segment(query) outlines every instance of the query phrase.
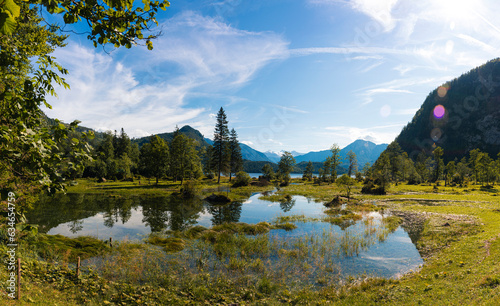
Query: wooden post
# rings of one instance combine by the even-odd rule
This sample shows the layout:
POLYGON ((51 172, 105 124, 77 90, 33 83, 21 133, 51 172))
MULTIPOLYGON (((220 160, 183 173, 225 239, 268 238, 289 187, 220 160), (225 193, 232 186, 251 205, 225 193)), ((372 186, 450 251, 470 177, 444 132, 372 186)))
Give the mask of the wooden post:
POLYGON ((17 271, 17 300, 20 300, 21 296, 21 260, 22 259, 18 258, 17 263, 18 264, 17 271))
POLYGON ((77 262, 76 271, 76 275, 78 279, 80 272, 80 266, 81 260, 80 262, 80 257, 78 257, 77 262))
POLYGON ((112 242, 112 237, 109 238, 110 247, 112 248, 113 247, 112 242))

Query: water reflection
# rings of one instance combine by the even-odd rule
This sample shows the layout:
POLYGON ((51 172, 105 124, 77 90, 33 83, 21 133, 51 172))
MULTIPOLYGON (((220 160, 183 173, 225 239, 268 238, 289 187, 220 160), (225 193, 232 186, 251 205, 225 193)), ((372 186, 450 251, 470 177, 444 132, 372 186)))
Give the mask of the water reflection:
POLYGON ((225 223, 235 222, 239 222, 241 216, 242 206, 242 202, 234 202, 224 205, 215 205, 207 203, 206 207, 208 212, 212 215, 211 222, 212 220, 212 225, 219 225, 225 223))
POLYGON ((169 196, 112 196, 100 194, 58 194, 52 197, 43 195, 33 209, 27 212, 27 217, 30 223, 38 224, 41 232, 52 234, 60 234, 68 236, 89 235, 99 236, 108 235, 118 240, 123 238, 167 230, 182 230, 197 224, 208 227, 228 222, 236 222, 257 223, 263 221, 270 221, 280 215, 293 214, 304 214, 310 216, 317 216, 322 214, 323 206, 303 197, 295 196, 287 201, 274 203, 258 199, 261 194, 257 193, 244 202, 234 202, 224 205, 214 205, 197 198, 187 200, 173 195, 169 196))
POLYGON ((294 207, 296 200, 294 199, 288 199, 290 200, 280 202, 280 207, 283 211, 284 212, 288 212, 294 207))

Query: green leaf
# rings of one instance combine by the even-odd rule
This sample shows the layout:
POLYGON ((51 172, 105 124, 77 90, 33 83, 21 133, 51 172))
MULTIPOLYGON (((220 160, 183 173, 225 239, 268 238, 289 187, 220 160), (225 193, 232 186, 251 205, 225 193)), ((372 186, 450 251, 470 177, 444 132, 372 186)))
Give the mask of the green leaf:
POLYGON ((150 9, 150 4, 149 6, 150 1, 148 0, 142 0, 142 1, 144 5, 144 11, 149 11, 150 9))
POLYGON ((3 2, 3 6, 2 10, 6 10, 6 11, 10 12, 11 17, 16 18, 20 16, 20 6, 19 6, 12 0, 5 0, 4 4, 3 2))
POLYGON ((152 50, 153 48, 153 44, 149 39, 146 43, 148 50, 152 50))
POLYGON ((12 17, 8 11, 0 13, 0 33, 2 34, 11 35, 14 31, 16 27, 16 20, 12 17))
POLYGON ((79 140, 75 138, 72 138, 71 140, 74 145, 75 143, 75 145, 79 144, 79 140))

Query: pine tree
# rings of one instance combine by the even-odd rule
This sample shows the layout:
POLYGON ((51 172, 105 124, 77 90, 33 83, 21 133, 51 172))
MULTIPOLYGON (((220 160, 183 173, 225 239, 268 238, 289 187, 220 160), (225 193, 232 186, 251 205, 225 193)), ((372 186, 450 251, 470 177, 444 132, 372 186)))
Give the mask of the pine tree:
POLYGON ((213 148, 214 160, 216 168, 218 175, 218 180, 217 182, 219 185, 220 181, 221 172, 227 171, 229 167, 228 141, 229 136, 228 123, 225 112, 222 107, 221 107, 217 115, 213 143, 213 148))
POLYGON ((242 170, 243 166, 243 160, 240 146, 237 138, 237 134, 233 127, 230 133, 229 141, 230 159, 230 180, 228 181, 231 181, 231 177, 232 173, 236 173, 242 170))
POLYGON ((181 166, 180 161, 183 150, 183 138, 180 138, 182 134, 181 135, 180 131, 177 125, 173 134, 173 138, 170 144, 170 167, 169 172, 172 177, 175 183, 180 178, 181 166))
POLYGON ((125 132, 123 128, 121 128, 120 136, 117 139, 115 149, 115 157, 118 158, 125 154, 129 155, 130 147, 130 139, 126 133, 125 132))
POLYGON ((442 157, 444 153, 443 149, 440 147, 436 147, 433 152, 435 166, 434 164, 434 170, 433 177, 434 175, 433 181, 438 181, 441 177, 443 173, 444 169, 444 163, 442 157))

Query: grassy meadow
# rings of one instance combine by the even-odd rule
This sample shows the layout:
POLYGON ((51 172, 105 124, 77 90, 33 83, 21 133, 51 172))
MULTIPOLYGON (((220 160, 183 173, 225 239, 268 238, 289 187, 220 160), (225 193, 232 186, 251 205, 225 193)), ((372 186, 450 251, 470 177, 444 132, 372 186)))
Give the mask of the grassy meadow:
MULTIPOLYGON (((182 232, 169 231, 148 236, 143 243, 123 241, 115 242, 112 249, 107 243, 91 237, 69 238, 57 236, 26 234, 20 242, 18 253, 23 262, 22 299, 18 303, 1 296, 6 305, 277 305, 285 304, 300 305, 458 305, 497 305, 500 295, 500 187, 488 188, 472 185, 463 188, 428 185, 391 185, 386 196, 360 195, 361 184, 354 187, 353 198, 341 213, 338 207, 327 208, 324 218, 313 219, 298 215, 278 218, 272 222, 224 224, 208 228, 197 226, 182 232), (340 275, 341 268, 329 260, 329 255, 354 256, 376 241, 382 241, 400 225, 407 229, 413 226, 421 228, 415 243, 425 263, 421 268, 395 279, 376 278, 369 275, 345 278, 340 275), (366 235, 354 235, 347 231, 342 235, 325 232, 311 234, 292 240, 275 239, 271 232, 282 230, 293 231, 298 222, 328 222, 339 225, 359 220, 361 215, 374 210, 391 211, 393 216, 382 219, 381 226, 368 227, 366 235), (75 263, 78 256, 83 260, 82 273, 76 278, 75 263)), ((103 193, 114 196, 141 195, 166 195, 181 192, 180 182, 161 181, 155 186, 154 181, 114 182, 99 183, 80 179, 77 185, 70 187, 68 192, 103 193)), ((317 201, 328 202, 343 191, 333 184, 316 185, 296 179, 292 185, 280 188, 276 194, 262 197, 273 202, 285 201, 294 195, 301 195, 317 201)), ((221 193, 233 200, 245 199, 253 193, 271 190, 274 186, 260 187, 254 186, 235 188, 218 192, 219 187, 213 180, 203 180, 195 187, 197 195, 205 197, 213 193, 221 193)), ((8 279, 4 264, 0 270, 0 279, 8 279)), ((228 188, 229 184, 225 179, 221 185, 228 188)))

